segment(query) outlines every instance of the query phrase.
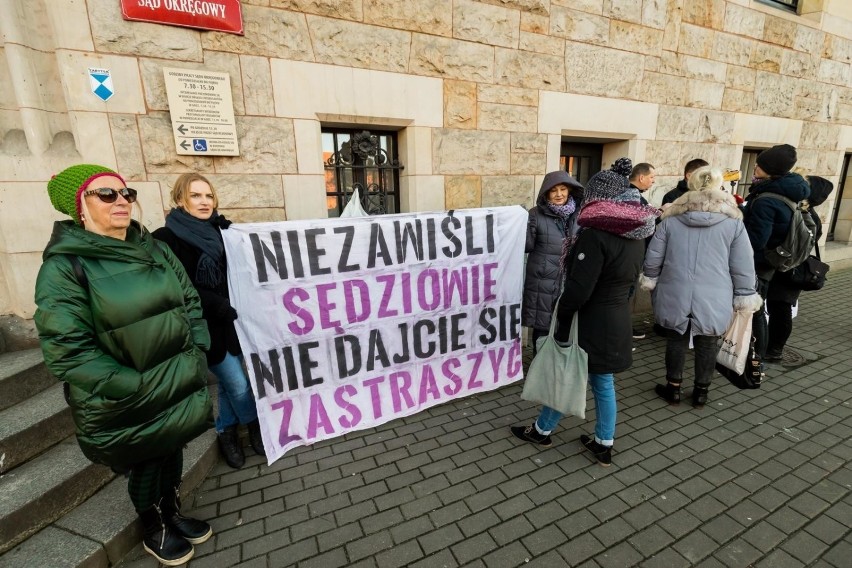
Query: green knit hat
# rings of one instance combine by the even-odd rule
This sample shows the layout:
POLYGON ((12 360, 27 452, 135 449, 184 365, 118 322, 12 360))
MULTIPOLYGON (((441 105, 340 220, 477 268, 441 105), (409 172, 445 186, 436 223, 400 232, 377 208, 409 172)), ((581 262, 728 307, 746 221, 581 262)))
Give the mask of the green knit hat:
POLYGON ((52 204, 57 211, 69 215, 77 224, 81 224, 81 199, 82 193, 94 179, 106 175, 114 176, 125 183, 122 177, 114 171, 103 166, 88 164, 82 164, 72 166, 53 176, 46 186, 52 204))

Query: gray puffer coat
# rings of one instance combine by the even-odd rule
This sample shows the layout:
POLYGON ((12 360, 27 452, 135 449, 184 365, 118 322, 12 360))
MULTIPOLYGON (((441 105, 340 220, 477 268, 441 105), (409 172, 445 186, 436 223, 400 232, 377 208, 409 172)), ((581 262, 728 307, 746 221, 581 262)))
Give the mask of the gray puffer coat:
POLYGON ((725 332, 730 322, 735 308, 750 308, 752 303, 759 301, 755 289, 756 279, 751 245, 742 220, 742 215, 731 195, 718 189, 699 191, 689 191, 673 203, 665 212, 646 253, 643 271, 643 288, 651 289, 655 320, 663 327, 683 335, 691 322, 694 335, 719 336, 725 332))
POLYGON ((560 262, 565 237, 576 235, 578 228, 576 219, 581 207, 583 192, 583 186, 565 171, 555 171, 547 174, 543 181, 534 207, 529 210, 526 244, 527 259, 522 312, 522 325, 530 328, 544 330, 549 328, 554 305, 559 293, 563 278, 560 262), (565 184, 571 189, 569 199, 573 199, 576 205, 574 213, 564 220, 552 212, 547 206, 547 193, 558 184, 565 184))

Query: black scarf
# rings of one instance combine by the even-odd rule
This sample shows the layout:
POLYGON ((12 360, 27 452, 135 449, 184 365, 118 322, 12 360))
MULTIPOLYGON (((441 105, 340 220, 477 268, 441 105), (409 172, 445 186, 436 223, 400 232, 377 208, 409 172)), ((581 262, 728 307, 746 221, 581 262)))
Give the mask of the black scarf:
POLYGON ((172 208, 164 223, 177 237, 195 247, 201 251, 196 272, 196 281, 203 286, 210 288, 215 288, 222 282, 224 274, 225 258, 224 245, 219 230, 227 227, 232 223, 214 211, 210 219, 204 220, 194 217, 181 208, 172 208))

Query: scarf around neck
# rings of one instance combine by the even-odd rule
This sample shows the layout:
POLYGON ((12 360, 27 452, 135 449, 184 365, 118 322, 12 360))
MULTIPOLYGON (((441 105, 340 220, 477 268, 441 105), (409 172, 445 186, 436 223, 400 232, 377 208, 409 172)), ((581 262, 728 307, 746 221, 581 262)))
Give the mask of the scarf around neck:
POLYGON ((578 223, 581 227, 594 228, 608 232, 627 239, 636 240, 647 238, 654 232, 656 218, 661 214, 657 208, 634 202, 595 201, 586 204, 581 210, 578 219, 578 223))
POLYGON ((569 197, 565 204, 561 205, 555 205, 548 201, 545 202, 546 207, 554 214, 564 220, 572 214, 573 214, 576 208, 576 203, 573 198, 569 196, 569 197))
POLYGON ((226 228, 232 223, 215 211, 208 221, 194 217, 181 208, 172 208, 164 223, 177 237, 193 246, 201 251, 196 272, 196 281, 205 287, 214 288, 222 282, 224 274, 225 258, 224 245, 219 232, 219 228, 226 228))

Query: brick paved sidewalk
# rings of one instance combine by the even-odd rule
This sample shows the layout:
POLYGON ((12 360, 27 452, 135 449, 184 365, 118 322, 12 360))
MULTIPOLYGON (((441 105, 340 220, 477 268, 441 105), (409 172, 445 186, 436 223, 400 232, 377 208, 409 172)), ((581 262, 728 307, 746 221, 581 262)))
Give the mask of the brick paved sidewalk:
MULTIPOLYGON (((531 422, 538 410, 519 398, 520 385, 447 404, 370 430, 292 451, 270 468, 253 456, 244 469, 235 472, 220 462, 194 497, 194 514, 210 521, 217 535, 196 549, 194 567, 438 567, 581 566, 585 568, 641 566, 766 567, 833 566, 838 568, 852 566, 852 381, 852 270, 830 274, 825 290, 804 294, 790 343, 808 362, 797 368, 769 366, 764 389, 740 392, 716 376, 707 406, 698 412, 685 403, 673 408, 653 396, 653 384, 663 377, 663 340, 652 336, 637 342, 634 367, 616 378, 619 410, 613 468, 601 468, 579 449, 578 435, 591 431, 591 423, 566 418, 556 432, 552 449, 542 450, 514 439, 507 427, 531 422)), ((146 568, 157 564, 140 552, 124 562, 125 567, 146 568)))

